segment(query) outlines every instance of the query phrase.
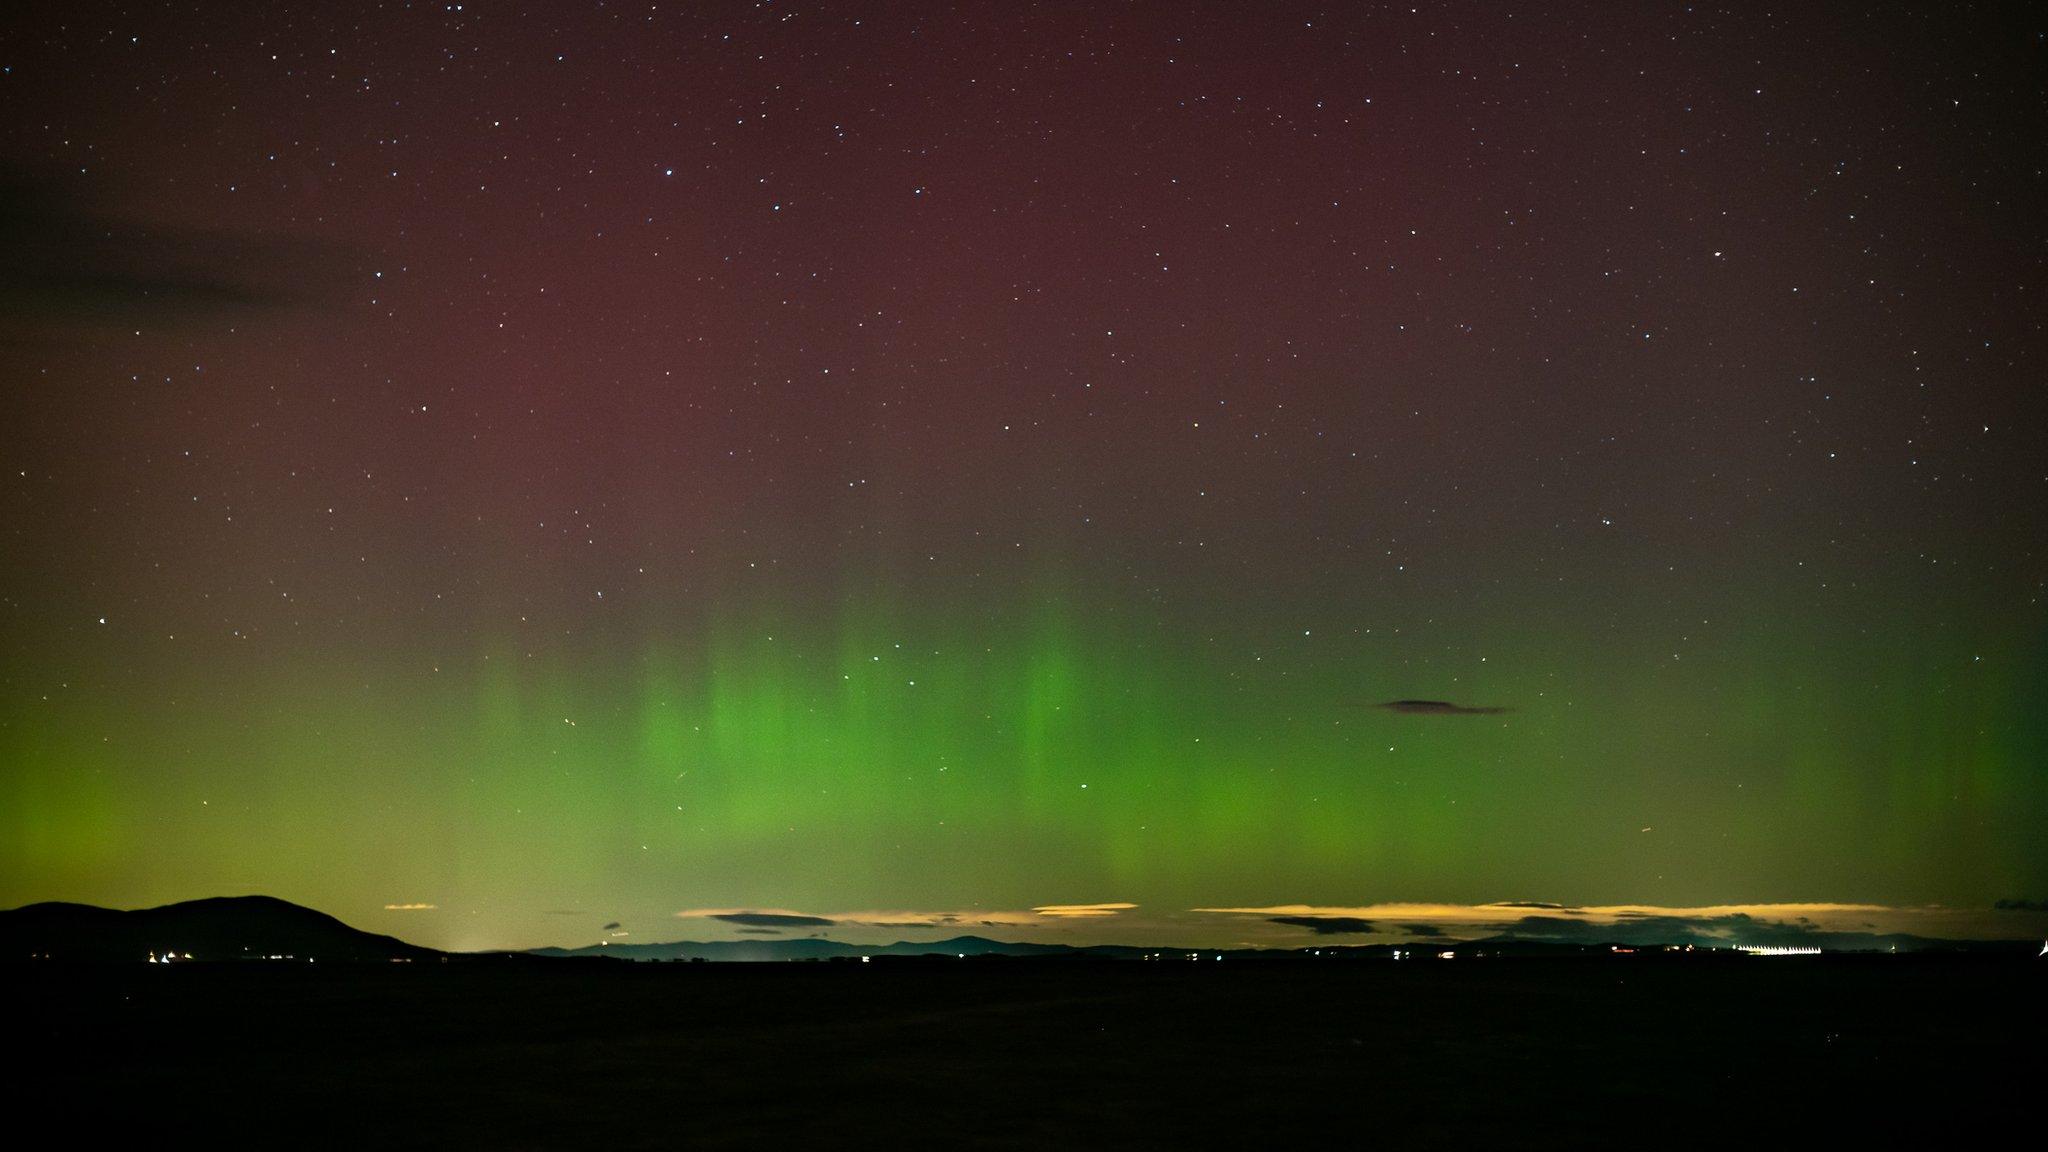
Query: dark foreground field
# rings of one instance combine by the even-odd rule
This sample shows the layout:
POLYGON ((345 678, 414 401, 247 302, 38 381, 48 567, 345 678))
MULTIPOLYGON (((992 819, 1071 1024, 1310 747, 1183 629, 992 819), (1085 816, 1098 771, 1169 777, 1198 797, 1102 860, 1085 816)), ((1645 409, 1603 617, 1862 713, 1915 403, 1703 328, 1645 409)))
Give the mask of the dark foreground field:
POLYGON ((754 1146, 770 1140, 979 1145, 1450 1144, 1751 1145, 1878 1143, 1919 1134, 1946 1146, 1983 1141, 2008 1126, 2023 1144, 2039 1138, 2048 961, 1874 957, 1679 961, 1466 960, 1389 963, 1179 963, 1024 961, 747 965, 489 962, 381 967, 218 965, 6 969, 8 1050, 27 1059, 9 1082, 8 1126, 94 1147, 120 1136, 163 1146, 754 1146))

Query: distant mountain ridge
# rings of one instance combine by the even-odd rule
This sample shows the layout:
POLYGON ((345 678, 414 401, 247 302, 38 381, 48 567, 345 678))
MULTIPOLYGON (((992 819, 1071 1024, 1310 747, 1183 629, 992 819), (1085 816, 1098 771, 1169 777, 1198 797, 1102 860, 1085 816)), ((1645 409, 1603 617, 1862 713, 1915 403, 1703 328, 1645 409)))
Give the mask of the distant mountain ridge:
MULTIPOLYGON (((861 945, 817 937, 764 940, 646 943, 610 943, 571 948, 554 947, 534 949, 529 954, 556 957, 608 956, 633 960, 767 961, 842 959, 879 956, 1040 957, 1073 956, 1132 959, 1162 951, 1122 945, 1082 946, 1001 941, 968 935, 930 942, 901 941, 877 945, 861 945)), ((1187 950, 1168 949, 1169 954, 1187 950)))
POLYGON ((243 896, 202 899, 131 911, 64 902, 40 903, 0 912, 0 958, 9 961, 40 959, 98 962, 145 962, 152 957, 215 961, 283 959, 318 962, 351 963, 435 959, 443 954, 390 937, 358 930, 329 915, 273 897, 243 896))
POLYGON ((547 947, 530 950, 531 955, 559 958, 609 958, 636 961, 770 962, 928 957, 1048 959, 1058 958, 1270 961, 1329 959, 1383 959, 1432 957, 1444 950, 1467 956, 1575 957, 1609 954, 1612 945, 1506 938, 1388 943, 1311 945, 1288 948, 1231 947, 1195 948, 1182 946, 1076 945, 1009 942, 969 935, 928 942, 901 941, 863 946, 820 937, 721 941, 682 941, 655 943, 603 943, 571 948, 547 947))
MULTIPOLYGON (((1447 952, 1463 957, 1595 957, 1619 952, 1658 953, 1690 943, 1710 954, 1715 948, 1733 956, 1731 941, 1616 939, 1562 941, 1510 935, 1474 940, 1418 939, 1392 943, 1309 944, 1290 948, 1191 948, 1183 946, 1077 945, 1001 941, 970 934, 926 942, 904 941, 867 945, 816 937, 646 943, 605 943, 571 948, 545 947, 522 952, 446 953, 352 927, 326 914, 270 896, 207 898, 128 912, 75 903, 46 902, 0 912, 0 963, 44 960, 142 964, 150 959, 359 963, 423 960, 478 961, 573 959, 742 962, 815 961, 926 957, 1135 960, 1144 958, 1259 961, 1424 958, 1447 952)), ((2027 940, 1945 940, 1898 934, 1810 933, 1789 942, 1816 945, 1837 953, 1980 953, 2033 956, 2037 945, 2027 940)))
MULTIPOLYGON (((1306 945, 1288 948, 1193 948, 1181 946, 1074 945, 1007 942, 969 935, 928 942, 901 941, 866 946, 818 937, 761 940, 606 943, 571 948, 549 947, 530 950, 529 955, 560 958, 609 958, 639 961, 763 962, 873 958, 956 957, 1058 958, 1273 961, 1332 959, 1379 960, 1435 958, 1442 952, 1464 957, 1585 958, 1683 951, 1684 944, 1562 941, 1503 935, 1474 940, 1422 939, 1393 943, 1306 945)), ((1901 953, 1989 953, 2031 956, 2037 945, 2019 940, 1969 941, 1892 935, 1828 948, 1841 954, 1876 954, 1890 947, 1901 953)), ((1725 941, 1697 945, 1699 955, 1740 956, 1733 944, 1725 941)))

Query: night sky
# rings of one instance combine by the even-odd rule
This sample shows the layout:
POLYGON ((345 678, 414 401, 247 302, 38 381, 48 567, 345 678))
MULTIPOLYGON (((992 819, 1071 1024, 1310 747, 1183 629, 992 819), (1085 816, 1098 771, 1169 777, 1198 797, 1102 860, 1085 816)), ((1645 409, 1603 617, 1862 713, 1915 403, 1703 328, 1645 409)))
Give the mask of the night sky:
POLYGON ((2015 6, 1396 5, 1392 4, 18 4, 0 25, 0 905, 64 898, 124 907, 262 891, 429 945, 472 948, 772 934, 1291 944, 1389 940, 1596 916, 2026 936, 2048 922, 2048 312, 2048 19, 2015 6))

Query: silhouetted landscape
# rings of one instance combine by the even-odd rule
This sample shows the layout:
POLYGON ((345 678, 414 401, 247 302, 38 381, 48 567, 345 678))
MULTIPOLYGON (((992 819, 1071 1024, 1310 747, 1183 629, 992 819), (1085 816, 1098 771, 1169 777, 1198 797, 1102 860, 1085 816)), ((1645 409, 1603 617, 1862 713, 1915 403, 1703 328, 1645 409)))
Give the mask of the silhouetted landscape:
MULTIPOLYGON (((1413 943, 1271 948, 1055 944, 998 940, 970 934, 935 940, 861 944, 814 936, 789 939, 596 944, 570 948, 542 947, 516 953, 448 953, 356 929, 326 914, 269 896, 208 898, 129 912, 73 903, 46 902, 0 912, 0 954, 11 960, 109 963, 231 961, 358 963, 469 960, 512 955, 621 961, 791 962, 893 958, 1062 958, 1147 961, 1306 961, 1532 957, 1609 959, 1684 949, 1696 942, 1680 928, 1670 938, 1645 942, 1641 937, 1573 943, 1506 936, 1413 943)), ((2029 940, 1944 940, 1902 934, 1856 935, 1842 953, 1895 951, 2027 957, 2039 949, 2029 940)))
POLYGON ((1919 1132, 1956 1142, 2030 1120, 2041 1073, 2042 967, 2012 950, 1762 957, 1724 953, 1459 945, 1457 958, 1392 961, 1367 949, 1318 949, 1248 964, 1240 953, 1031 948, 975 938, 865 950, 821 940, 775 942, 788 955, 819 954, 816 963, 631 963, 615 957, 440 953, 365 933, 284 901, 240 897, 130 913, 47 903, 0 914, 12 1037, 36 1058, 16 1084, 15 1116, 167 1141, 392 1147, 739 1146, 774 1138, 861 1143, 1153 1146, 1303 1140, 1540 1146, 1828 1141, 1919 1132))

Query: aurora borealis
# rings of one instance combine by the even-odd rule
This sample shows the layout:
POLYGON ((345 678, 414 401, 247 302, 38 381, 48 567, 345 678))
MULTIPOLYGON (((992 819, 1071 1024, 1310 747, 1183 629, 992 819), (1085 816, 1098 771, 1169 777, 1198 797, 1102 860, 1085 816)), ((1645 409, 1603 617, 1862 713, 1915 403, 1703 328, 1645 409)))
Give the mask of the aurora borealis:
POLYGON ((1501 922, 1500 901, 1768 918, 1987 937, 2048 927, 2048 406, 2043 400, 2044 18, 2019 8, 1853 13, 1572 4, 1533 14, 1487 5, 500 5, 31 5, 0 19, 0 149, 10 262, 0 286, 0 906, 62 898, 123 907, 261 891, 433 947, 490 948, 828 930, 870 940, 966 928, 1037 939, 1300 944, 1345 916, 1373 934, 1501 922))

